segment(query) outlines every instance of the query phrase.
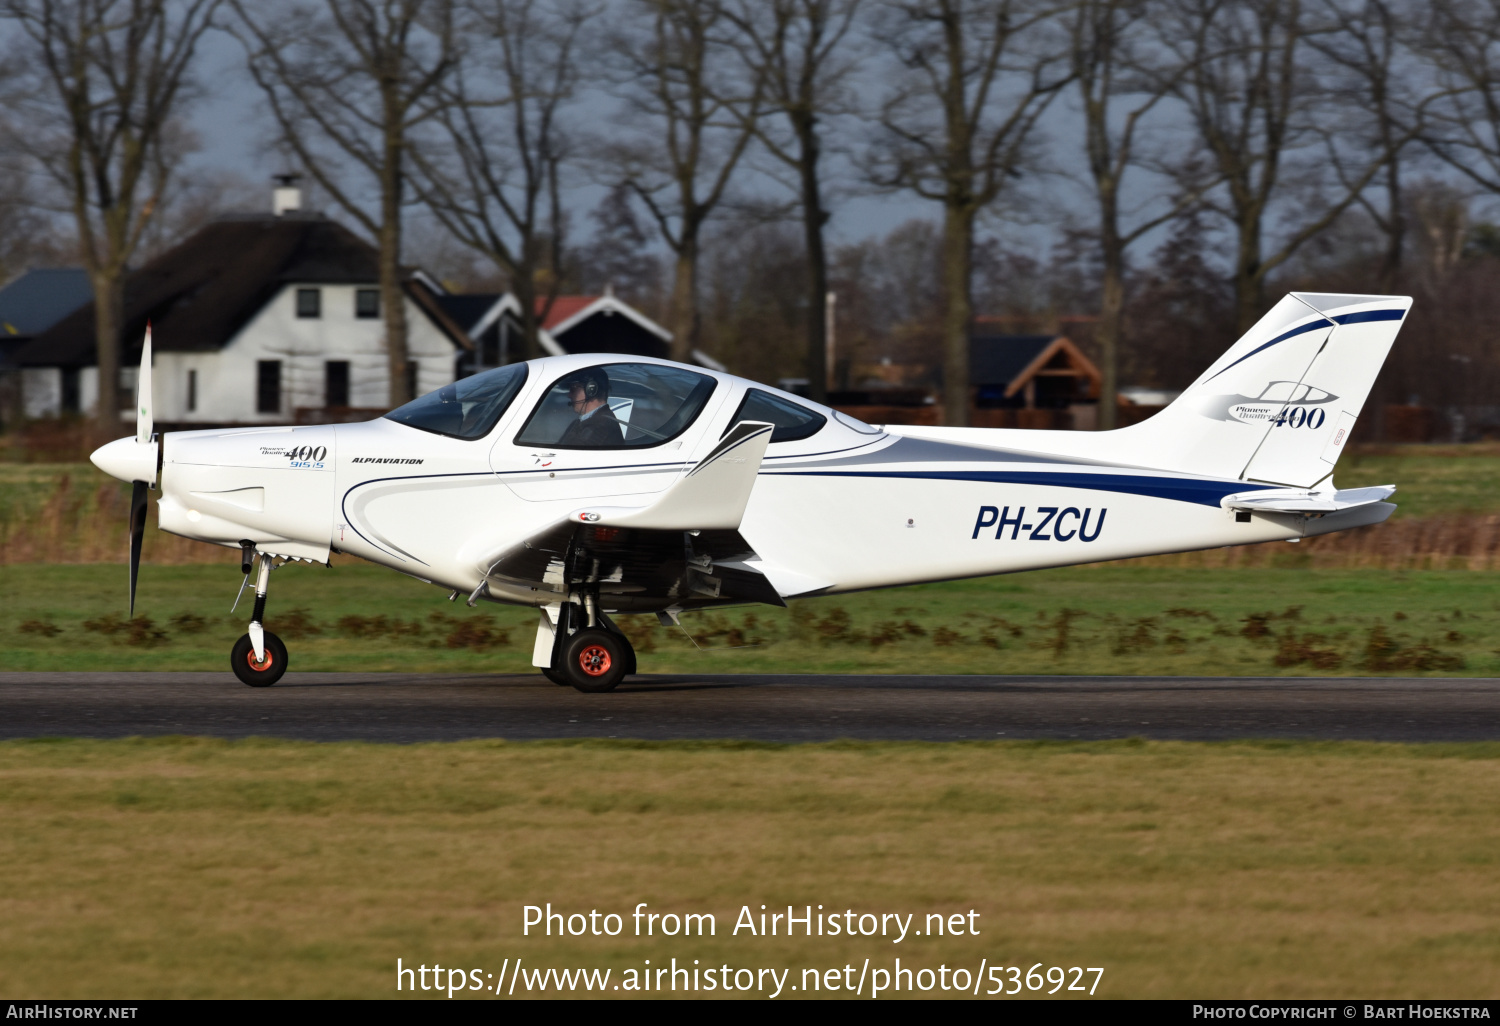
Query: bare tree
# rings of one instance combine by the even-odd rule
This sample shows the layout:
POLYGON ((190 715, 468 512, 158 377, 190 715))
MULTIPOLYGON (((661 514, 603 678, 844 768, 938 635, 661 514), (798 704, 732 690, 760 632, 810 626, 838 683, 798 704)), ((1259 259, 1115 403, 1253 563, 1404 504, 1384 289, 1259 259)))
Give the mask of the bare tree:
POLYGON ((330 198, 377 241, 380 291, 389 371, 389 402, 394 406, 409 401, 407 326, 401 267, 402 215, 414 129, 435 114, 439 88, 454 63, 452 6, 449 0, 299 0, 268 6, 231 0, 238 17, 235 29, 246 49, 250 73, 266 97, 283 143, 330 198), (364 174, 375 203, 349 178, 364 174))
POLYGON ((1195 129, 1224 188, 1209 204, 1229 222, 1237 236, 1232 275, 1236 294, 1235 319, 1239 331, 1247 330, 1263 312, 1265 278, 1303 245, 1333 224, 1365 191, 1386 162, 1383 153, 1367 154, 1362 166, 1343 166, 1331 175, 1317 118, 1346 118, 1346 112, 1335 109, 1316 74, 1317 62, 1309 58, 1310 40, 1319 28, 1298 0, 1169 0, 1159 21, 1157 37, 1184 70, 1176 90, 1189 109, 1195 129), (1267 253, 1267 220, 1275 205, 1287 226, 1267 253), (1305 202, 1294 212, 1292 201, 1299 192, 1305 202))
POLYGON ((20 115, 5 142, 43 168, 60 192, 76 227, 79 254, 93 287, 98 374, 97 424, 102 434, 118 434, 120 410, 118 387, 125 276, 129 263, 172 182, 183 141, 176 124, 191 95, 190 74, 197 45, 210 26, 217 0, 2 0, 0 14, 18 30, 13 34, 25 53, 21 63, 30 81, 18 106, 20 115))
POLYGON ((1500 6, 1468 0, 1432 0, 1427 30, 1421 43, 1424 53, 1435 63, 1444 92, 1433 108, 1423 139, 1432 151, 1452 168, 1490 193, 1500 193, 1500 6))
POLYGON ((1386 246, 1379 274, 1379 287, 1387 293, 1397 288, 1406 244, 1407 222, 1402 173, 1413 145, 1424 132, 1428 108, 1448 95, 1419 59, 1412 45, 1420 30, 1415 20, 1425 8, 1379 0, 1323 0, 1322 16, 1331 31, 1309 38, 1312 46, 1338 75, 1331 87, 1347 117, 1323 128, 1330 163, 1344 188, 1351 188, 1373 156, 1380 161, 1379 184, 1385 202, 1377 204, 1364 188, 1357 193, 1357 201, 1385 236, 1386 246))
POLYGON ((762 84, 758 78, 747 81, 735 74, 740 68, 720 34, 731 28, 716 0, 632 0, 625 27, 615 36, 613 48, 626 98, 638 126, 635 137, 614 151, 618 181, 626 184, 650 213, 675 259, 669 318, 674 359, 688 360, 700 341, 698 274, 704 225, 723 202, 736 168, 755 136, 755 123, 760 115, 762 84))
POLYGON ((1152 8, 1146 0, 1081 0, 1069 16, 1072 41, 1073 69, 1081 102, 1087 164, 1098 212, 1098 242, 1101 266, 1100 289, 1100 317, 1096 334, 1102 378, 1098 426, 1103 431, 1116 427, 1120 343, 1128 247, 1199 200, 1206 182, 1183 186, 1143 212, 1122 210, 1121 191, 1127 174, 1142 161, 1139 146, 1143 125, 1175 88, 1184 68, 1156 66, 1154 50, 1142 37, 1148 35, 1152 8))
POLYGON ((1055 37, 1058 9, 1047 0, 890 0, 879 33, 909 72, 906 82, 886 102, 881 120, 884 136, 874 176, 881 185, 906 188, 943 205, 944 413, 948 424, 967 425, 970 415, 969 334, 972 317, 971 285, 975 221, 1019 173, 1027 158, 1027 146, 1038 120, 1071 77, 1066 41, 1055 37))
POLYGON ((739 0, 724 9, 735 30, 734 44, 752 79, 764 82, 767 112, 780 117, 756 119, 757 136, 769 153, 793 172, 802 213, 807 272, 806 293, 806 371, 811 399, 825 401, 827 388, 828 264, 824 234, 830 214, 825 204, 822 162, 827 119, 848 108, 847 82, 859 59, 846 43, 862 0, 739 0))
POLYGON ((660 319, 666 319, 661 311, 664 304, 664 261, 649 251, 653 231, 637 215, 632 193, 626 184, 616 184, 589 216, 596 226, 588 242, 572 251, 569 262, 579 275, 579 287, 585 291, 604 291, 611 288, 628 302, 660 319))
POLYGON ((505 274, 520 305, 524 348, 521 359, 542 355, 538 337, 562 280, 564 218, 560 196, 560 176, 569 148, 557 114, 574 93, 579 77, 576 43, 585 24, 600 12, 580 3, 558 5, 550 0, 471 0, 465 5, 462 35, 471 41, 458 67, 439 92, 443 145, 412 152, 418 171, 413 183, 438 220, 461 242, 493 261, 505 274))

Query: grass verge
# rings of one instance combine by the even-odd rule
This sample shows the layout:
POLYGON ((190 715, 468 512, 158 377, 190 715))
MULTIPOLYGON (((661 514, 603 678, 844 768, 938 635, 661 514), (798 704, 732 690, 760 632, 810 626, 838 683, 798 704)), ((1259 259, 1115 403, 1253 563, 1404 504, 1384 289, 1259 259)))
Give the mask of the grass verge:
MULTIPOLYGON (((1064 569, 793 602, 790 608, 743 607, 684 616, 686 630, 661 628, 652 616, 620 618, 634 639, 644 672, 791 672, 1291 675, 1324 674, 1493 675, 1500 673, 1500 575, 1492 572, 1277 569, 1211 570, 1112 565, 1064 569)), ((0 566, 0 668, 14 670, 222 670, 249 617, 250 598, 228 613, 240 576, 234 566, 144 566, 136 620, 125 619, 126 571, 122 565, 0 566)), ((266 624, 287 641, 295 670, 529 671, 537 613, 485 603, 473 611, 434 588, 367 564, 343 563, 332 571, 298 564, 275 573, 266 624)))
POLYGON ((886 964, 899 955, 907 967, 1018 965, 1104 966, 1101 997, 1493 997, 1500 988, 1500 745, 1403 746, 1348 743, 1057 743, 756 745, 728 743, 471 743, 400 746, 159 738, 149 740, 0 743, 0 865, 0 991, 18 997, 393 997, 395 961, 497 972, 506 957, 539 967, 623 969, 668 961, 800 969, 886 964), (978 911, 979 937, 755 937, 730 933, 741 906, 918 913, 978 911), (639 901, 660 912, 714 912, 716 936, 684 939, 521 936, 522 905, 551 903, 560 911, 629 913, 639 901))

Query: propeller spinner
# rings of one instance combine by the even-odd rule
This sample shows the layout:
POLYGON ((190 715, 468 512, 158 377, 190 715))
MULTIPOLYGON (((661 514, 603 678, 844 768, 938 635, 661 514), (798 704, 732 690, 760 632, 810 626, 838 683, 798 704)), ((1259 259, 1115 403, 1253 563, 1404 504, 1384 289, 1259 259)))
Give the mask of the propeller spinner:
POLYGON ((120 480, 132 482, 129 527, 130 536, 129 599, 130 616, 133 615, 147 507, 147 492, 156 479, 160 452, 158 440, 153 436, 152 342, 151 329, 148 323, 137 381, 137 423, 135 436, 118 439, 101 447, 91 454, 91 461, 104 472, 120 480))

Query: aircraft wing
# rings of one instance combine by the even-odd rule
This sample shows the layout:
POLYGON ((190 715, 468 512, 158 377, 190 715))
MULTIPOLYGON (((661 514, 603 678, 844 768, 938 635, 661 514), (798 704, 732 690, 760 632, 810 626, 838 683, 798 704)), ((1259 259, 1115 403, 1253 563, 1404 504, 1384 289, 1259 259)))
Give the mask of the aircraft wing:
POLYGON ((487 580, 566 593, 581 585, 597 586, 606 608, 625 610, 751 601, 782 605, 786 604, 768 578, 747 562, 757 556, 738 530, 774 426, 749 420, 735 425, 703 460, 651 503, 640 507, 587 505, 497 555, 488 566, 487 580))

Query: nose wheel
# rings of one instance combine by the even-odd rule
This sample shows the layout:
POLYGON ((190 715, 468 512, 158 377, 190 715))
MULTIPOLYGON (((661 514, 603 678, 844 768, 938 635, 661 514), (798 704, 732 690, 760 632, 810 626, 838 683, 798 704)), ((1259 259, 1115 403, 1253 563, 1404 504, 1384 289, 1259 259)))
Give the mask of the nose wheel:
POLYGON ((231 651, 231 666, 236 676, 242 683, 254 687, 267 687, 276 683, 286 671, 288 659, 286 647, 279 637, 268 631, 263 633, 262 657, 257 660, 251 636, 247 633, 236 642, 231 651))
MULTIPOLYGON (((241 682, 252 687, 267 687, 276 683, 286 671, 288 662, 287 649, 279 637, 265 630, 262 623, 264 615, 273 556, 266 553, 260 553, 254 605, 248 632, 237 641, 231 651, 231 668, 241 682)), ((249 563, 252 543, 247 541, 245 563, 249 563)))

